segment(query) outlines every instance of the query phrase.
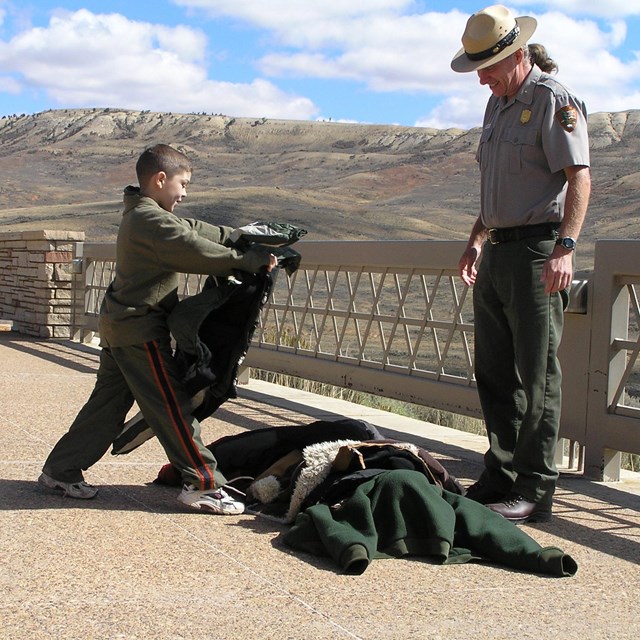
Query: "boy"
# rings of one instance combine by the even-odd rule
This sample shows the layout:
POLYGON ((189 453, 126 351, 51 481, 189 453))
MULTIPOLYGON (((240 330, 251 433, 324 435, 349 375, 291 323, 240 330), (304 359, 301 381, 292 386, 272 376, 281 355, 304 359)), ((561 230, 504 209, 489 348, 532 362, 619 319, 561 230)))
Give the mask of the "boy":
POLYGON ((217 469, 216 460, 201 440, 199 423, 190 413, 190 399, 181 382, 173 360, 167 317, 178 300, 177 289, 180 272, 228 276, 236 269, 254 272, 264 267, 270 272, 277 260, 264 246, 253 245, 245 254, 227 246, 232 229, 174 216, 173 209, 185 196, 192 172, 191 164, 185 155, 167 145, 160 144, 143 151, 135 167, 140 187, 125 188, 123 218, 118 232, 115 277, 105 294, 100 313, 99 327, 102 350, 95 388, 68 431, 55 446, 48 457, 38 480, 41 485, 73 498, 88 499, 95 497, 98 490, 84 481, 83 472, 100 459, 121 431, 124 420, 135 400, 163 447, 169 459, 181 472, 184 487, 177 498, 184 504, 216 514, 240 514, 245 506, 224 491, 225 478, 217 469))

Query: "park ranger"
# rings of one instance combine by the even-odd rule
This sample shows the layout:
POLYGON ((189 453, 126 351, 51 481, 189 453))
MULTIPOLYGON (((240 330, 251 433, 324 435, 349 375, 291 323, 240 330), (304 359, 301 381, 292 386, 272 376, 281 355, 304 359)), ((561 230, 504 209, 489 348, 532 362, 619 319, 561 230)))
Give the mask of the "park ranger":
POLYGON ((561 403, 561 374, 557 353, 563 326, 563 313, 573 275, 574 251, 587 209, 591 187, 586 106, 548 72, 557 68, 540 45, 527 45, 538 24, 531 16, 514 17, 507 8, 496 4, 470 16, 462 40, 463 46, 450 63, 454 72, 477 72, 480 84, 488 86, 492 93, 486 108, 477 156, 481 178, 480 211, 458 265, 463 282, 474 287, 475 373, 489 441, 483 473, 466 494, 516 523, 550 520, 558 472, 555 466, 561 403))

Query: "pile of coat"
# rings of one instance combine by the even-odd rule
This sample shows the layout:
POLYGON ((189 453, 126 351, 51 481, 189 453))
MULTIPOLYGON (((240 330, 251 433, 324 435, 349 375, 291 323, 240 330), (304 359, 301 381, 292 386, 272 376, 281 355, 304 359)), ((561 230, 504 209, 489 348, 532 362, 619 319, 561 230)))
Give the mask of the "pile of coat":
MULTIPOLYGON (((243 485, 246 496, 247 511, 277 520, 288 526, 282 537, 284 544, 295 550, 331 558, 342 572, 361 575, 375 558, 424 557, 441 564, 488 561, 522 571, 569 577, 577 572, 577 563, 557 547, 542 547, 523 530, 484 506, 465 497, 463 488, 430 453, 411 443, 383 438, 374 426, 364 421, 344 419, 333 421, 318 421, 305 425, 264 428, 222 438, 208 445, 218 461, 219 468, 234 486, 243 485)), ((171 465, 164 465, 155 482, 180 486, 181 478, 171 465)))

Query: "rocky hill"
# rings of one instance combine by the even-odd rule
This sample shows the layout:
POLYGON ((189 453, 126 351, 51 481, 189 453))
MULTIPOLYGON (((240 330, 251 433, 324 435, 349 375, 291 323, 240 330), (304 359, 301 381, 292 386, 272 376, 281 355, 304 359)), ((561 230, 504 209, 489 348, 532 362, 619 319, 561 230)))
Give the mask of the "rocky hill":
MULTIPOLYGON (((176 212, 234 226, 261 218, 293 222, 310 230, 308 239, 465 239, 477 212, 478 172, 474 157, 480 130, 441 130, 395 126, 234 118, 221 115, 159 113, 106 109, 48 111, 32 115, 5 117, 0 120, 0 205, 3 230, 55 228, 85 231, 89 240, 113 241, 119 220, 122 187, 135 181, 134 163, 142 149, 162 141, 186 151, 196 167, 187 202, 176 212)), ((579 267, 589 267, 595 238, 640 238, 638 195, 640 191, 640 111, 591 114, 589 123, 592 149, 593 196, 582 239, 579 267)))

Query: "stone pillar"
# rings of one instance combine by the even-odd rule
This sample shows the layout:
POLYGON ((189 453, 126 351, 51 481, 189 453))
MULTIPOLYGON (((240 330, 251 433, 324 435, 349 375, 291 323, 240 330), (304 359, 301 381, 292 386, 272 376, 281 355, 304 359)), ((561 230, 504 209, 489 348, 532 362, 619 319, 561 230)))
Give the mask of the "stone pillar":
POLYGON ((85 238, 85 232, 51 231, 0 232, 0 319, 12 321, 14 331, 42 338, 70 338, 72 331, 74 304, 72 263, 78 243, 82 243, 85 238))

